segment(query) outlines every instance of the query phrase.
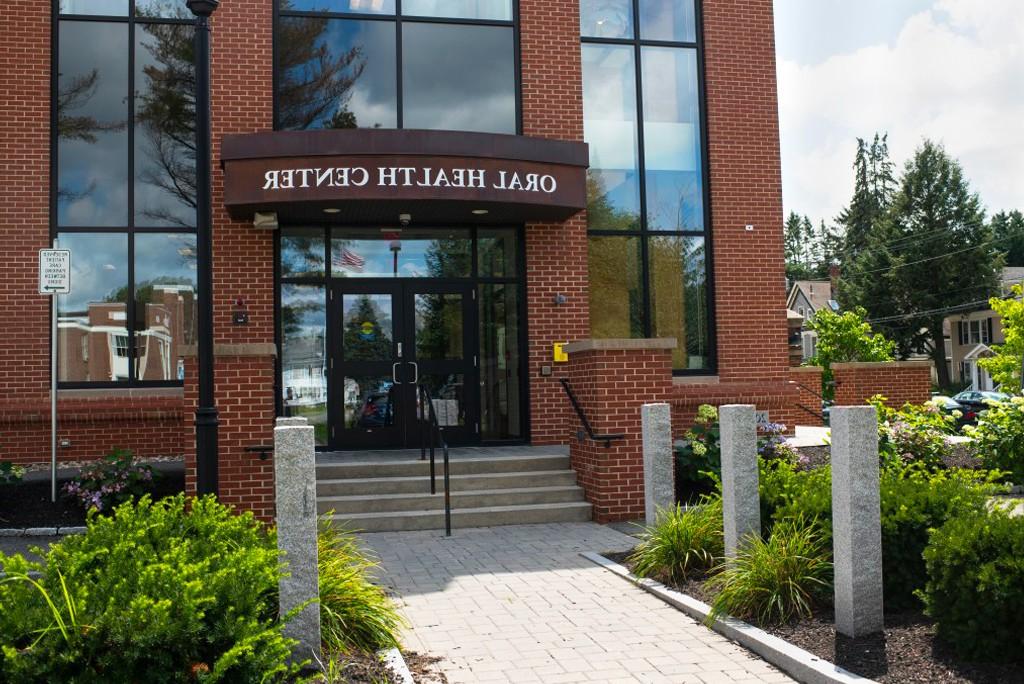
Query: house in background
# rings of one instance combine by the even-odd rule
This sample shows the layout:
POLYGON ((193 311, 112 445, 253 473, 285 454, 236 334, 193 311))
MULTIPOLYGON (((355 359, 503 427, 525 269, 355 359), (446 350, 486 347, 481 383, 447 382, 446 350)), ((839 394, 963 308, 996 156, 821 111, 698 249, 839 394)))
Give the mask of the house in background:
POLYGON ((839 306, 832 296, 832 283, 828 280, 817 280, 813 281, 795 281, 792 286, 787 301, 787 309, 794 312, 804 319, 801 330, 802 358, 805 360, 815 355, 817 337, 816 333, 807 327, 817 311, 827 308, 835 312, 839 312, 839 306))
MULTIPOLYGON (((967 389, 986 391, 995 389, 995 385, 988 373, 977 364, 978 360, 993 355, 991 345, 1003 344, 1005 340, 999 316, 988 307, 980 310, 963 312, 947 318, 950 334, 950 351, 951 377, 954 382, 962 384, 967 389)), ((1004 297, 1009 296, 1013 285, 1024 283, 1024 267, 1007 267, 1002 270, 1000 281, 1000 295, 1004 297)))

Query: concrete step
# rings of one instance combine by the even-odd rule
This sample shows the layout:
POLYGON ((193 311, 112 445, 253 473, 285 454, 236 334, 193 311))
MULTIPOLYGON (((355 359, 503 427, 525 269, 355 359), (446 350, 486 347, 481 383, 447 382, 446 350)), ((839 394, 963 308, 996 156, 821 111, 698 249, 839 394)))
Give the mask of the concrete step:
MULTIPOLYGON (((568 469, 570 464, 568 455, 553 454, 547 455, 525 454, 521 455, 504 455, 497 457, 462 457, 450 459, 450 471, 453 475, 499 473, 505 473, 521 471, 547 471, 568 469)), ((377 478, 390 477, 412 477, 429 475, 429 459, 422 461, 417 458, 381 462, 363 461, 321 461, 316 464, 317 479, 377 478)), ((442 471, 443 457, 438 451, 435 455, 436 470, 439 475, 442 471)))
MULTIPOLYGON (((537 487, 570 486, 576 484, 576 475, 574 471, 566 469, 538 471, 478 474, 451 475, 451 492, 502 489, 520 489, 537 487)), ((400 476, 396 477, 377 477, 334 479, 317 479, 317 497, 401 494, 420 494, 429 493, 429 479, 424 476, 400 476)), ((439 469, 437 480, 437 491, 443 491, 443 478, 439 469)))
MULTIPOLYGON (((591 504, 584 502, 568 502, 513 506, 501 506, 461 509, 452 509, 452 530, 474 527, 487 527, 514 524, 529 524, 563 522, 583 522, 591 520, 591 504)), ((335 514, 332 518, 334 523, 352 531, 373 532, 444 529, 444 511, 418 511, 335 514)))
MULTIPOLYGON (((554 503, 580 502, 584 500, 583 490, 576 485, 501 489, 452 492, 451 503, 453 509, 464 509, 554 503)), ((323 514, 333 510, 336 514, 382 513, 386 512, 443 510, 444 501, 443 489, 439 488, 436 495, 425 493, 318 497, 318 513, 323 514)))

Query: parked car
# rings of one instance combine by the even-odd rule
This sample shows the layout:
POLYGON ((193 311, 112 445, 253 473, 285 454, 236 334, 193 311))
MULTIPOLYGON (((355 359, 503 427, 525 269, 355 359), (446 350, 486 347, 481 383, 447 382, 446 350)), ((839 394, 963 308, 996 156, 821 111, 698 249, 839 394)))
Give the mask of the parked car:
POLYGON ((983 413, 991 403, 1001 403, 1010 399, 1010 395, 998 392, 988 391, 965 390, 952 398, 963 407, 964 416, 965 422, 970 423, 976 422, 979 415, 983 413))
POLYGON ((958 414, 956 426, 959 428, 967 424, 973 424, 976 420, 977 414, 968 410, 961 404, 951 397, 943 395, 933 395, 927 403, 936 406, 943 414, 950 415, 958 414), (971 413, 971 418, 967 418, 968 413, 971 413))

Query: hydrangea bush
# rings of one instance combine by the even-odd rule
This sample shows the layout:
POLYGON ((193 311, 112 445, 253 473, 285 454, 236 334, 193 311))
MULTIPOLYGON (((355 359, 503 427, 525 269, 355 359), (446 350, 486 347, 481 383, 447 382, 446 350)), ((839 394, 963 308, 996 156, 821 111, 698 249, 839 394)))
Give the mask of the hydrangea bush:
POLYGON ((987 410, 980 415, 977 426, 965 426, 964 433, 974 440, 977 452, 986 468, 1003 471, 1014 484, 1024 485, 1024 397, 1014 397, 1010 401, 992 404, 987 410))
POLYGON ((956 424, 958 416, 954 414, 946 414, 933 404, 916 405, 907 403, 898 409, 887 407, 884 396, 876 395, 869 401, 878 411, 879 431, 879 454, 883 467, 902 467, 917 463, 933 470, 945 467, 945 458, 952 453, 952 447, 946 438, 957 433, 956 424))
POLYGON ((154 472, 150 466, 136 463, 131 452, 127 450, 114 450, 98 463, 83 469, 77 478, 65 484, 62 490, 65 496, 76 500, 87 510, 105 511, 134 497, 142 496, 148 489, 154 478, 154 472))

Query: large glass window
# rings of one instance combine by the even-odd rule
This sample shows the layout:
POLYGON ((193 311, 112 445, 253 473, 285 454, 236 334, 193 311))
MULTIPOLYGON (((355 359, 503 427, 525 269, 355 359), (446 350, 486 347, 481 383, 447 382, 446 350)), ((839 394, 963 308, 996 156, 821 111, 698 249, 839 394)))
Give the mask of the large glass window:
POLYGON ((305 417, 314 426, 316 443, 324 446, 327 442, 327 368, 326 337, 326 303, 324 285, 293 284, 282 284, 281 289, 281 331, 283 352, 281 358, 281 384, 286 415, 305 417))
POLYGON ((72 252, 72 294, 58 298, 60 381, 68 383, 178 383, 183 379, 182 345, 194 344, 196 186, 193 33, 189 13, 183 3, 166 0, 60 0, 53 114, 56 141, 55 182, 56 211, 51 218, 53 234, 72 252))
POLYGON ((516 44, 512 0, 403 0, 399 16, 394 0, 279 0, 279 18, 275 35, 277 80, 276 127, 287 130, 326 128, 410 128, 517 133, 516 44))
POLYGON ((679 342, 673 359, 676 372, 706 373, 714 369, 708 269, 707 179, 705 174, 698 18, 694 0, 581 0, 581 22, 585 139, 590 147, 590 168, 588 172, 588 226, 590 237, 591 326, 594 337, 674 337, 679 342))

